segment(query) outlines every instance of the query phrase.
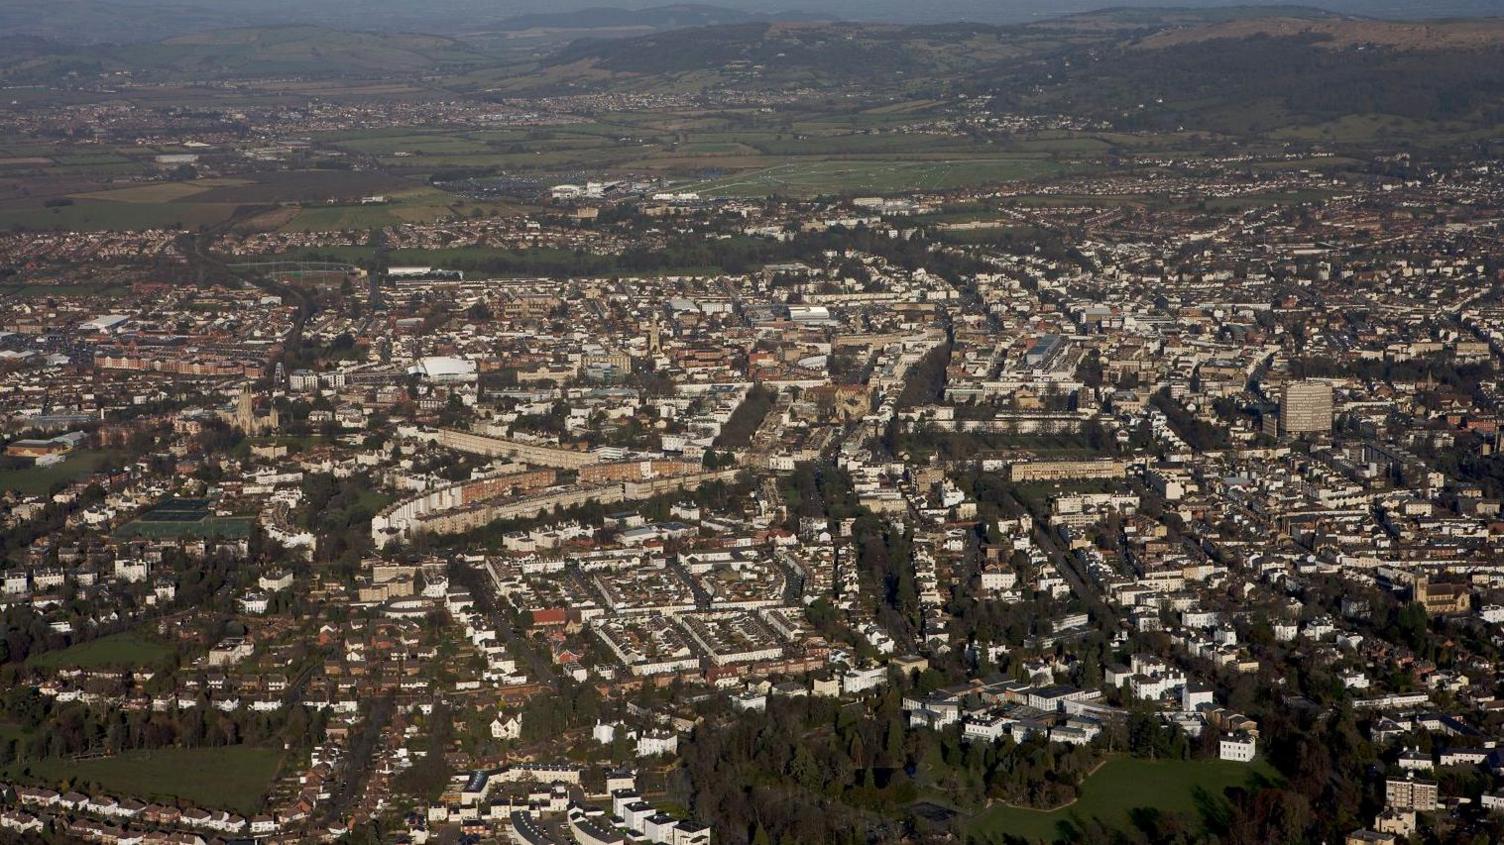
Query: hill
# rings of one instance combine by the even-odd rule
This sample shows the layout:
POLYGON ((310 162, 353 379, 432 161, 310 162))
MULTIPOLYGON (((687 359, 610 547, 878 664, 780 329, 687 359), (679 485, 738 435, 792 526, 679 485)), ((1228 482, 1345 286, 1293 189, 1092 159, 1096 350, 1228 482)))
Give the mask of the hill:
POLYGON ((192 80, 292 76, 321 77, 389 77, 417 73, 458 72, 498 62, 495 57, 466 43, 442 36, 341 31, 317 27, 290 26, 237 28, 176 36, 152 44, 98 45, 84 48, 33 37, 21 37, 0 42, 0 77, 14 82, 44 81, 72 73, 83 75, 123 71, 144 79, 192 80))
POLYGON ((506 32, 473 32, 468 37, 353 31, 307 26, 234 28, 170 37, 156 43, 75 47, 25 36, 0 43, 0 80, 16 83, 79 79, 122 70, 144 80, 278 78, 407 80, 418 74, 461 95, 478 92, 494 97, 613 91, 670 92, 726 90, 840 92, 848 96, 928 99, 984 95, 995 111, 1053 112, 1100 119, 1128 129, 1200 129, 1233 135, 1323 124, 1353 116, 1387 116, 1484 128, 1504 122, 1504 19, 1389 21, 1350 17, 1302 7, 1231 7, 1206 10, 1123 8, 1009 26, 978 24, 897 25, 839 22, 744 20, 744 14, 708 6, 664 6, 633 12, 616 8, 515 18, 506 32), (677 29, 678 24, 725 18, 737 21, 677 29), (615 26, 610 38, 588 37, 615 26))
POLYGON ((1254 38, 1306 40, 1316 46, 1331 50, 1371 47, 1408 51, 1474 50, 1495 47, 1504 41, 1504 20, 1499 19, 1404 22, 1357 19, 1296 17, 1281 15, 1272 17, 1246 18, 1164 30, 1140 41, 1136 46, 1146 49, 1166 49, 1211 41, 1243 41, 1254 38))
POLYGON ((814 20, 820 18, 801 12, 762 13, 702 4, 676 4, 639 9, 612 7, 596 7, 575 11, 538 13, 517 16, 500 21, 493 28, 499 31, 519 31, 532 29, 577 30, 615 29, 619 28, 672 29, 779 20, 814 20))
POLYGON ((918 96, 987 95, 1001 108, 1060 112, 1104 119, 1128 128, 1196 128, 1235 133, 1373 114, 1494 125, 1504 107, 1504 20, 1397 22, 1345 17, 1310 9, 1246 7, 1211 11, 1118 9, 1012 27, 956 24, 935 26, 763 23, 681 30, 607 42, 580 41, 548 58, 537 73, 513 81, 514 86, 682 87, 686 84, 775 90, 801 86, 846 86, 918 96))
POLYGON ((902 87, 911 84, 945 83, 965 78, 992 63, 1031 55, 1030 37, 989 26, 973 24, 910 26, 868 24, 777 22, 677 30, 610 42, 578 41, 541 63, 554 79, 575 74, 588 77, 602 71, 618 75, 659 78, 674 86, 679 75, 696 74, 707 85, 762 88, 836 84, 902 87))

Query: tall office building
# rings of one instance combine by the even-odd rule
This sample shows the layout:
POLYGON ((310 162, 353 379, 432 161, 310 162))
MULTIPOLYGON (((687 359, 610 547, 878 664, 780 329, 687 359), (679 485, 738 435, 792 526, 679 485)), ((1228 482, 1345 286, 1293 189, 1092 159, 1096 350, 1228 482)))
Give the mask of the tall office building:
POLYGON ((1316 381, 1296 381, 1285 386, 1280 407, 1280 429, 1287 434, 1323 433, 1331 431, 1333 419, 1333 391, 1330 384, 1316 381))

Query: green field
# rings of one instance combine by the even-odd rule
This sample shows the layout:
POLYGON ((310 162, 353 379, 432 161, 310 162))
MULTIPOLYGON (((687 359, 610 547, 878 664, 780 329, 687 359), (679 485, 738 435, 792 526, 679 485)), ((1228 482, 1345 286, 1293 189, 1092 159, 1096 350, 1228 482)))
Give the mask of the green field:
POLYGON ((833 160, 790 163, 691 184, 684 189, 711 196, 756 196, 774 194, 808 197, 823 194, 891 193, 914 190, 943 190, 1058 175, 1064 168, 1046 160, 1030 158, 967 158, 927 161, 883 160, 833 160))
POLYGON ((180 800, 208 809, 225 809, 248 815, 257 812, 279 768, 280 752, 274 749, 242 746, 221 748, 180 749, 176 748, 129 752, 107 758, 80 760, 54 758, 28 763, 22 772, 7 772, 29 781, 59 786, 66 782, 71 788, 92 783, 105 793, 142 800, 180 800))
POLYGON ((1080 799, 1066 807, 1047 812, 997 805, 983 812, 971 822, 971 832, 1000 842, 1004 834, 1043 842, 1054 841, 1074 820, 1094 818, 1126 829, 1132 825, 1130 812, 1140 808, 1184 814, 1204 820, 1204 811, 1225 805, 1224 789, 1256 782, 1277 780, 1278 774, 1262 759, 1249 764, 1216 760, 1156 761, 1122 757, 1111 759, 1085 781, 1080 799))
POLYGON ((80 200, 69 206, 46 208, 34 203, 29 206, 0 208, 0 230, 135 230, 151 228, 190 229, 222 222, 234 214, 236 206, 230 204, 185 202, 122 202, 99 200, 80 200))
POLYGON ((33 657, 28 661, 32 666, 43 669, 74 668, 125 668, 158 665, 174 654, 171 648, 133 633, 121 633, 74 645, 62 650, 46 652, 33 657))
POLYGON ((86 450, 73 453, 62 462, 48 466, 36 466, 17 469, 0 470, 0 489, 17 491, 29 495, 45 495, 51 492, 55 485, 71 482, 87 476, 106 464, 110 456, 109 452, 98 450, 86 450))

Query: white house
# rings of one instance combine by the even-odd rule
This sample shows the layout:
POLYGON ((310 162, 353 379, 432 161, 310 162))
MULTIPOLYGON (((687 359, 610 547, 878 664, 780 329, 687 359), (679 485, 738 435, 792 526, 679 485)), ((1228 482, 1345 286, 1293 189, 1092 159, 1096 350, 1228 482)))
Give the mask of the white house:
POLYGON ((649 757, 664 754, 677 754, 678 742, 678 734, 666 731, 646 731, 637 738, 636 753, 637 757, 649 757))
POLYGON ((522 723, 520 714, 498 714, 489 725, 492 737, 499 740, 510 740, 519 739, 521 735, 522 723))
POLYGON ((1244 735, 1225 736, 1220 740, 1219 757, 1222 760, 1240 762, 1251 762, 1256 754, 1256 741, 1250 736, 1244 735))

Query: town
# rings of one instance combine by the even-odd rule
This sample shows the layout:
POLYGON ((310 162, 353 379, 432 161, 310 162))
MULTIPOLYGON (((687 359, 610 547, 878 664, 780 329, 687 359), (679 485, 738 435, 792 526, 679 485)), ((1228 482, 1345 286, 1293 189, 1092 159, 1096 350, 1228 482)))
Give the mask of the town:
POLYGON ((1504 355, 1504 173, 1488 150, 1359 153, 1329 141, 1213 153, 1168 151, 1103 118, 995 109, 988 99, 952 98, 889 133, 902 143, 1120 132, 1110 165, 1056 159, 1023 176, 901 187, 753 191, 736 177, 562 163, 508 174, 445 166, 414 194, 347 193, 412 152, 356 148, 385 131, 574 131, 614 112, 772 111, 822 95, 803 88, 777 93, 615 93, 285 104, 175 115, 118 102, 60 98, 5 131, 36 139, 61 122, 80 127, 58 145, 137 144, 126 188, 226 217, 14 227, 0 235, 0 828, 6 841, 170 845, 246 842, 506 842, 521 845, 1112 842, 1484 842, 1504 839, 1504 456, 1499 455, 1504 355), (289 192, 303 172, 324 198, 183 200, 275 184, 289 192))

